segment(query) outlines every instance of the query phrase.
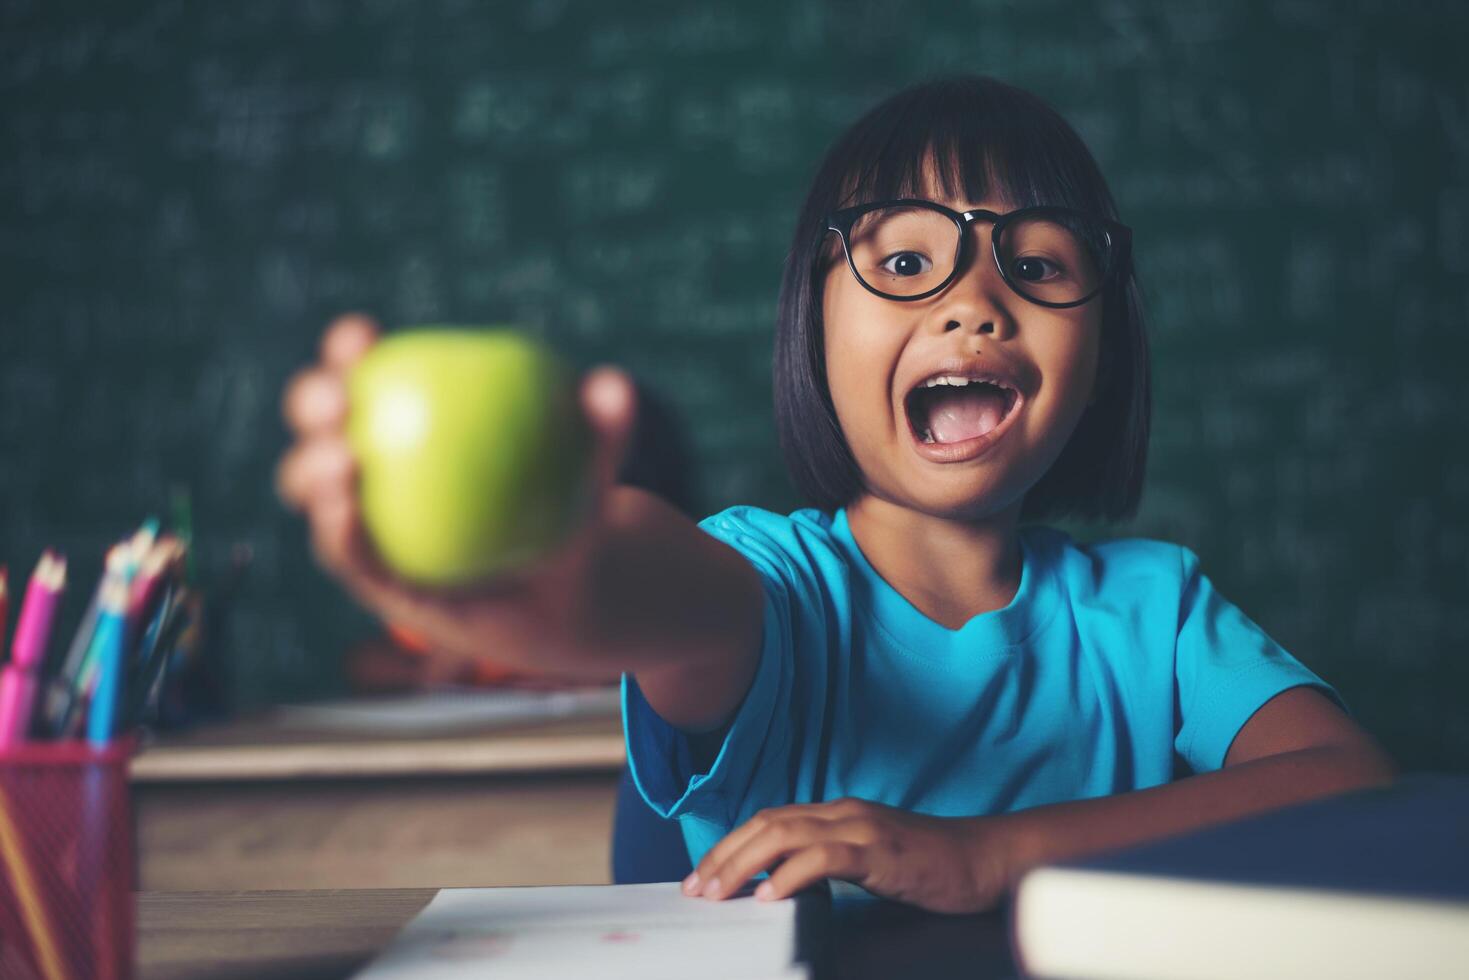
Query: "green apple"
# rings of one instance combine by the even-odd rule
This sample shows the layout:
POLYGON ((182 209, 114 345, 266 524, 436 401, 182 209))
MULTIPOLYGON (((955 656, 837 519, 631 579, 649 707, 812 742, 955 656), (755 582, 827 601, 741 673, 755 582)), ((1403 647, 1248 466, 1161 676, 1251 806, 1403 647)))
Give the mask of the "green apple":
POLYGON ((359 463, 359 492, 364 523, 383 561, 406 581, 428 586, 462 585, 530 562, 558 544, 580 520, 588 498, 591 433, 580 407, 575 375, 546 347, 514 329, 435 326, 395 333, 378 342, 354 367, 348 380, 349 412, 346 437, 359 463))

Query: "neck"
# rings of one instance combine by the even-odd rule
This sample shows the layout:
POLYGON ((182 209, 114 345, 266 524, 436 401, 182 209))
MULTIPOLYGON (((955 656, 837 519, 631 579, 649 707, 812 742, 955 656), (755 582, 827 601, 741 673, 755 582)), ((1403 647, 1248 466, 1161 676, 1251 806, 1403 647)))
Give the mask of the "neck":
POLYGON ((927 617, 950 629, 958 629, 976 615, 1006 607, 1018 592, 1022 565, 1018 523, 1021 501, 998 514, 979 520, 958 520, 925 513, 865 494, 847 507, 848 524, 854 539, 876 572, 927 617))

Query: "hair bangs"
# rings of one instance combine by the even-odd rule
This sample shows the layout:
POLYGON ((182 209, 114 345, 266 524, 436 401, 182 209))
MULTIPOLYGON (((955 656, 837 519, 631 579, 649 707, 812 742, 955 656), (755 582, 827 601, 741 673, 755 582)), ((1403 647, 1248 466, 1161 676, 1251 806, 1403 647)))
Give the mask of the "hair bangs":
POLYGON ((1068 125, 1057 126, 1054 111, 1030 94, 1004 85, 1004 92, 975 87, 960 79, 937 82, 901 93, 863 120, 829 155, 828 164, 841 163, 816 184, 837 191, 819 205, 823 212, 878 200, 932 197, 936 191, 948 199, 970 204, 993 200, 1007 210, 1046 205, 1095 210, 1099 198, 1106 202, 1105 217, 1117 217, 1110 196, 1083 161, 1090 161, 1084 146, 1068 125))
POLYGON ((993 197, 1004 202, 1015 201, 1015 188, 1001 176, 1008 171, 1002 159, 1004 134, 974 126, 972 119, 967 126, 951 114, 931 116, 927 112, 905 113, 888 129, 874 126, 845 158, 845 172, 832 175, 832 186, 841 189, 826 205, 826 211, 875 201, 909 198, 930 199, 934 197, 977 202, 993 197))

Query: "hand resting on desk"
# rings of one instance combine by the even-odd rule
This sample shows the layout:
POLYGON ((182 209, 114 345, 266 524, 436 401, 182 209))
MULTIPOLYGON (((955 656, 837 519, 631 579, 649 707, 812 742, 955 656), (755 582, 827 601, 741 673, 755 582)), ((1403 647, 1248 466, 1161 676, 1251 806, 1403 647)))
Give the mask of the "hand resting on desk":
POLYGON ((824 803, 791 805, 763 810, 731 832, 707 852, 683 885, 684 894, 719 899, 736 894, 753 875, 773 867, 770 878, 756 887, 757 900, 783 899, 829 876, 853 882, 875 894, 942 913, 974 912, 995 906, 1011 883, 1007 860, 1012 851, 1004 837, 1006 816, 953 818, 929 816, 858 799, 843 799, 824 803))

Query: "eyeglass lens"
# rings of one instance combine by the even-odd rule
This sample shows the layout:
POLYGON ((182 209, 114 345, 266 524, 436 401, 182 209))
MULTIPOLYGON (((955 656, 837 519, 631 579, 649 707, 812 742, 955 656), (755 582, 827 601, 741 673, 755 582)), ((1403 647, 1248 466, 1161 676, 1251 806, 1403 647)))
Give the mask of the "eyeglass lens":
MULTIPOLYGON (((954 220, 939 211, 910 205, 881 208, 859 216, 848 233, 848 246, 853 265, 864 282, 880 292, 897 297, 916 296, 939 287, 954 270, 962 245, 962 232, 954 220)), ((1050 303, 1073 303, 1095 292, 1106 272, 1108 257, 1107 238, 1100 225, 1079 214, 1043 212, 1010 221, 1003 226, 998 242, 998 256, 1012 288, 1029 298, 1050 303)))

